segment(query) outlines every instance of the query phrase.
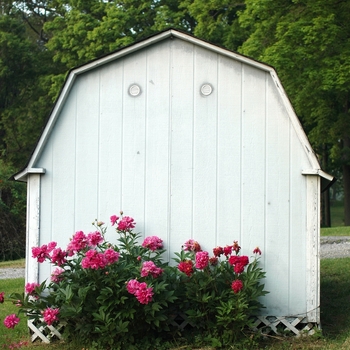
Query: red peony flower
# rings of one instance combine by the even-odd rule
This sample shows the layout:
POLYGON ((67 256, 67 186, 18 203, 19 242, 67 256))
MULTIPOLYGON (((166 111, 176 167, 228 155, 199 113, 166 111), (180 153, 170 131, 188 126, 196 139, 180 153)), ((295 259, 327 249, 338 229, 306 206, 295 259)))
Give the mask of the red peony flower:
POLYGON ((193 268, 193 264, 192 260, 184 260, 186 261, 181 261, 178 266, 178 269, 182 272, 186 274, 186 275, 190 277, 193 273, 194 272, 193 268))
POLYGON ((231 287, 234 293, 236 294, 242 290, 243 286, 243 282, 241 280, 237 279, 238 280, 233 281, 231 287))
POLYGON ((234 241, 233 244, 232 248, 234 252, 235 250, 236 254, 238 254, 241 248, 238 244, 238 241, 234 241))
POLYGON ((254 254, 258 254, 261 255, 262 253, 259 247, 256 247, 253 251, 254 254))
POLYGON ((234 265, 234 272, 238 274, 242 273, 244 271, 244 267, 245 267, 242 263, 238 263, 234 265))
POLYGON ((227 256, 231 254, 232 254, 232 248, 234 247, 226 245, 223 249, 223 252, 225 256, 227 256))
POLYGON ((223 248, 219 246, 215 247, 217 248, 213 248, 213 253, 215 257, 220 257, 224 252, 223 248))

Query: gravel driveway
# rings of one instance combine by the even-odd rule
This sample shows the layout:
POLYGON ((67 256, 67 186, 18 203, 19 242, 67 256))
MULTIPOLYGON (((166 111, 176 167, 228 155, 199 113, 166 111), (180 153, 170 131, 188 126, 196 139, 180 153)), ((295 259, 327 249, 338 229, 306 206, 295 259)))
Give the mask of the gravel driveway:
MULTIPOLYGON (((339 258, 350 257, 350 236, 330 236, 328 237, 321 237, 321 250, 320 255, 321 259, 328 258, 339 258)), ((0 268, 0 280, 3 279, 25 277, 25 268, 0 268)))

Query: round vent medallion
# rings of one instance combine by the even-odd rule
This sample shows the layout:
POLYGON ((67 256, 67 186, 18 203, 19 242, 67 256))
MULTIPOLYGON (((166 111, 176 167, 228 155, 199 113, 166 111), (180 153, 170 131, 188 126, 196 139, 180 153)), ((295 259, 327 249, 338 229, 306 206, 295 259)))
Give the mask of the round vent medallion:
POLYGON ((141 92, 141 88, 136 84, 134 84, 129 87, 129 94, 134 97, 138 96, 138 94, 139 96, 141 92))
POLYGON ((202 85, 200 90, 202 95, 207 96, 211 94, 213 90, 212 86, 209 84, 204 84, 202 85))

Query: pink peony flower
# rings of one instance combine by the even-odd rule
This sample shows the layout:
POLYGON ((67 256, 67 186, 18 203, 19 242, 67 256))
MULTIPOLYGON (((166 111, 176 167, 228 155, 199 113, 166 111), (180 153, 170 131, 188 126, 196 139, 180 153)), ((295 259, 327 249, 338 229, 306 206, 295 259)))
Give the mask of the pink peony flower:
POLYGON ((262 253, 259 247, 256 247, 253 251, 254 254, 258 254, 261 255, 262 253))
POLYGON ((67 252, 62 250, 61 248, 55 248, 51 253, 51 261, 52 263, 58 265, 56 266, 60 266, 66 262, 67 252))
POLYGON ((43 245, 40 247, 32 247, 32 257, 38 259, 36 260, 40 263, 44 262, 47 258, 50 258, 50 254, 52 250, 56 247, 57 243, 55 242, 51 242, 47 245, 43 245))
POLYGON ((135 279, 131 279, 133 280, 129 280, 127 284, 127 289, 129 293, 134 295, 136 292, 140 283, 135 279))
POLYGON ((205 251, 199 251, 201 252, 197 252, 195 258, 195 267, 198 269, 203 269, 207 267, 209 263, 209 253, 205 251))
POLYGON ((37 283, 27 283, 25 286, 25 291, 26 293, 31 295, 35 294, 35 289, 41 285, 37 283))
POLYGON ((158 250, 156 249, 161 249, 163 246, 162 242, 164 242, 159 237, 155 236, 148 236, 150 237, 146 237, 142 244, 142 247, 147 248, 153 251, 158 250))
POLYGON ((18 324, 20 320, 16 315, 17 314, 11 314, 7 316, 6 316, 4 320, 4 324, 8 329, 12 328, 12 329, 18 324))
POLYGON ((185 273, 189 278, 193 273, 194 271, 193 268, 193 264, 192 260, 184 260, 186 261, 181 261, 178 266, 178 268, 181 272, 185 273))
POLYGON ((135 226, 135 224, 134 219, 128 216, 124 216, 119 222, 117 227, 118 231, 131 231, 135 226))
POLYGON ((153 278, 157 278, 158 277, 163 273, 163 269, 160 268, 155 265, 153 261, 145 261, 142 266, 141 271, 141 277, 147 277, 150 273, 153 278))
POLYGON ((238 280, 233 281, 231 287, 234 293, 236 294, 242 290, 243 286, 243 282, 241 280, 237 279, 238 280))
POLYGON ((0 303, 4 303, 5 298, 4 297, 5 293, 3 292, 1 292, 0 295, 0 303))
POLYGON ((88 239, 86 235, 81 231, 77 231, 73 236, 73 237, 70 243, 68 244, 67 249, 69 256, 72 256, 73 254, 78 252, 84 249, 88 246, 88 239))
POLYGON ((118 216, 114 215, 113 214, 110 218, 111 224, 113 227, 119 218, 118 216))
POLYGON ((88 269, 93 269, 97 270, 101 268, 104 268, 108 263, 106 258, 104 254, 100 253, 93 249, 87 251, 84 258, 83 258, 81 263, 83 268, 88 269))
POLYGON ((88 243, 89 246, 94 247, 103 242, 105 240, 99 231, 95 231, 95 232, 90 233, 87 235, 88 243))
POLYGON ((104 254, 106 261, 107 265, 112 264, 118 261, 120 254, 113 249, 111 248, 109 248, 105 250, 104 254))
POLYGON ((152 287, 147 287, 147 284, 144 282, 140 283, 139 283, 138 287, 135 293, 135 295, 138 301, 142 304, 147 304, 152 301, 153 295, 154 295, 152 287))
POLYGON ((200 244, 196 241, 192 239, 190 239, 186 241, 182 247, 184 251, 190 251, 197 252, 201 251, 201 249, 200 244))
POLYGON ((52 272, 51 277, 51 281, 55 283, 57 283, 64 279, 63 278, 61 275, 65 270, 62 268, 58 267, 52 272))
POLYGON ((46 323, 50 326, 51 325, 56 321, 58 321, 58 319, 57 315, 58 315, 60 310, 57 308, 58 309, 48 308, 43 311, 43 318, 46 323))

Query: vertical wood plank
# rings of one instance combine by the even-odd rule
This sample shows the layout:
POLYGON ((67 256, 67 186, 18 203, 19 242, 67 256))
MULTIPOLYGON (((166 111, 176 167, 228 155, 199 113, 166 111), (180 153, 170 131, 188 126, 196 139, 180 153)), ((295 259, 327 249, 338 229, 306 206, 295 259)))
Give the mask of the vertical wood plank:
POLYGON ((217 172, 217 238, 216 245, 230 245, 235 239, 241 243, 241 207, 240 203, 241 191, 241 132, 241 122, 242 107, 241 103, 242 81, 242 64, 231 60, 225 57, 219 56, 218 77, 218 127, 217 172))
POLYGON ((201 236, 201 244, 203 250, 210 250, 216 245, 217 205, 217 138, 218 128, 217 124, 218 116, 218 106, 217 102, 218 86, 218 55, 198 47, 195 47, 194 54, 194 107, 193 162, 193 234, 201 236), (212 85, 213 91, 210 95, 205 96, 200 93, 201 86, 208 83, 212 85))
POLYGON ((145 163, 145 235, 156 235, 162 238, 165 247, 169 247, 169 235, 170 227, 169 223, 170 201, 170 153, 171 149, 170 126, 170 49, 169 51, 170 41, 163 44, 161 49, 157 46, 149 49, 147 53, 147 77, 146 81, 147 87, 146 105, 145 138, 145 148, 146 152, 145 163))
POLYGON ((170 94, 171 98, 170 113, 171 122, 170 177, 170 194, 171 198, 170 209, 170 227, 171 227, 169 239, 170 252, 179 251, 183 243, 188 239, 193 238, 198 239, 199 232, 192 232, 193 218, 193 112, 194 108, 193 55, 193 45, 174 39, 171 43, 171 69, 170 73, 171 87, 170 94))

